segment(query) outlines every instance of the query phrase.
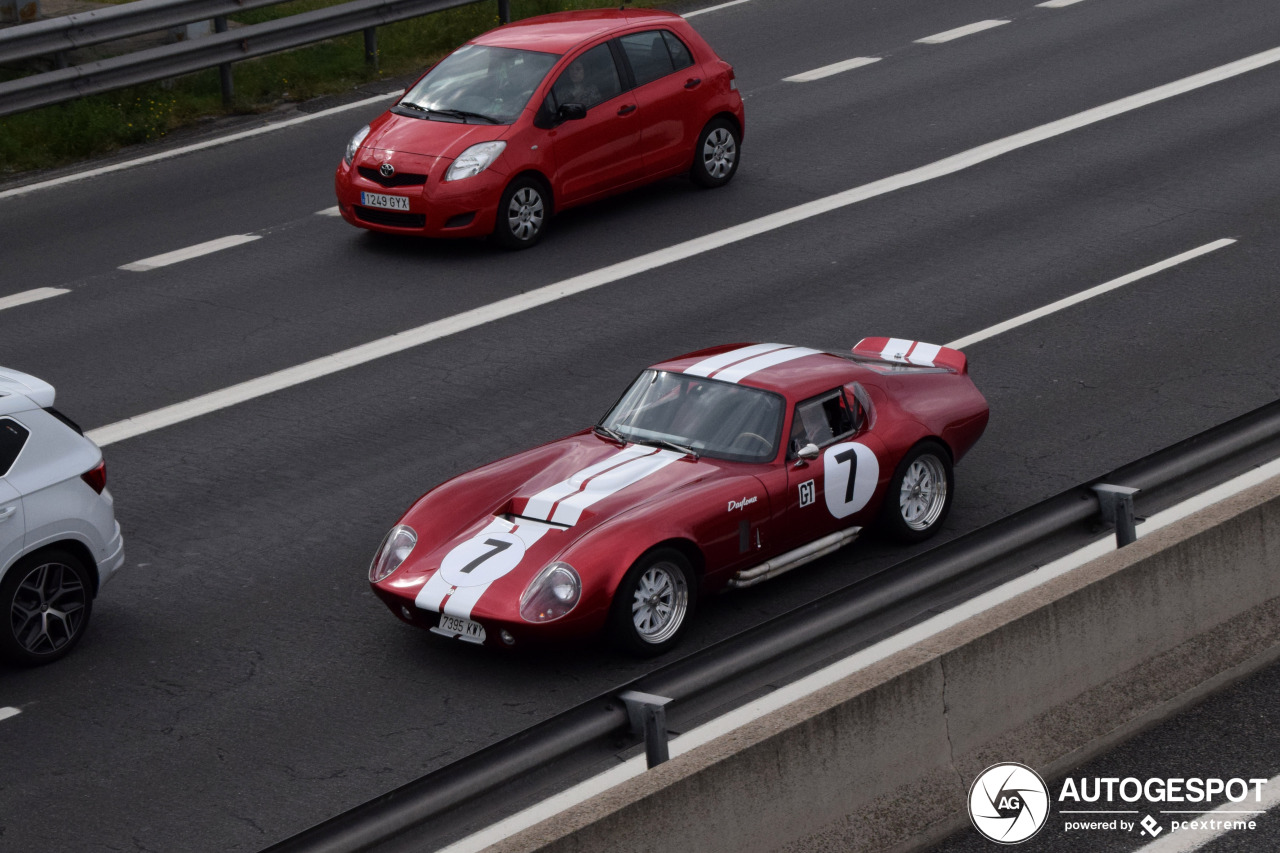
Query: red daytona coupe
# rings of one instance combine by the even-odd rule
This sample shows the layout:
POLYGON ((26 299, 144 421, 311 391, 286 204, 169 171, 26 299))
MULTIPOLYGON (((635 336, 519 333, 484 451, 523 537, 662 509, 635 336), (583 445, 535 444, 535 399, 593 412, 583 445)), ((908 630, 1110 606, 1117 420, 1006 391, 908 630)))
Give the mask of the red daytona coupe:
POLYGON ((876 521, 902 541, 920 541, 936 532, 948 513, 954 493, 953 465, 975 444, 987 425, 989 406, 968 375, 966 357, 957 350, 903 339, 867 338, 845 355, 777 344, 736 344, 706 349, 655 365, 642 372, 598 425, 453 478, 420 497, 386 536, 368 571, 373 590, 404 622, 473 643, 511 646, 541 637, 559 638, 607 631, 620 646, 640 654, 658 654, 677 643, 700 596, 764 581, 851 542, 864 526, 876 521))

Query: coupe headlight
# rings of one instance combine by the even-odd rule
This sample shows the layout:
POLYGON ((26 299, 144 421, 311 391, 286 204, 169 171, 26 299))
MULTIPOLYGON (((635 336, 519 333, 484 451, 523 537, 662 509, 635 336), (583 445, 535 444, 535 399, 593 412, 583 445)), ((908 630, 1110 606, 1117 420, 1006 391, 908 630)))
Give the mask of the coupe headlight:
POLYGON ((465 150, 450 166, 443 180, 452 181, 475 176, 490 166, 503 151, 507 143, 503 141, 491 141, 474 145, 465 150))
POLYGON ((353 135, 347 146, 344 158, 344 162, 350 166, 362 142, 369 135, 371 128, 367 125, 353 135))
POLYGON ((553 562, 547 566, 536 576, 523 593, 520 600, 520 615, 526 622, 541 623, 553 621, 567 615, 576 606, 581 596, 581 582, 579 576, 571 565, 561 562, 553 562))
POLYGON ((398 568, 410 554, 417 541, 417 534, 413 529, 405 525, 397 525, 391 529, 385 537, 369 569, 369 579, 371 583, 376 583, 386 578, 398 568))

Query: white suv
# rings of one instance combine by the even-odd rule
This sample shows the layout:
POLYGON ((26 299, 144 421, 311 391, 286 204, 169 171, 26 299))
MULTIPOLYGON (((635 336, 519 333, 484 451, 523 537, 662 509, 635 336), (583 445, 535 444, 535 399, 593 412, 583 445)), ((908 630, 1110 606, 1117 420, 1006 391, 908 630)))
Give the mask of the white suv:
POLYGON ((26 667, 51 662, 67 654, 85 634, 96 592, 124 562, 123 540, 106 483, 105 465, 100 449, 70 420, 53 408, 55 390, 50 384, 26 374, 0 367, 0 659, 26 667))

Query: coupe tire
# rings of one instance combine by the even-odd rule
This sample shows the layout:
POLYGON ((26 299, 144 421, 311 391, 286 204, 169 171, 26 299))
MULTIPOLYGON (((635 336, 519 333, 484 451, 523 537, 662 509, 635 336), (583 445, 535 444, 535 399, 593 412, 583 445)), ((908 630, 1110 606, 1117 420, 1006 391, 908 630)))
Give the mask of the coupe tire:
POLYGON ((618 646, 636 655, 647 657, 664 653, 675 645, 686 629, 694 608, 696 593, 693 572, 686 557, 674 548, 660 548, 645 554, 629 570, 616 592, 610 616, 610 632, 618 646))
POLYGON ((894 538, 909 543, 922 541, 934 535, 944 522, 950 510, 954 493, 954 477, 950 454, 940 443, 930 440, 919 443, 908 452, 898 466, 888 488, 882 513, 884 529, 894 538))
POLYGON ((545 185, 536 178, 527 175, 514 179, 502 194, 498 207, 494 235, 498 243, 508 250, 517 250, 529 248, 537 244, 545 231, 551 214, 551 203, 550 194, 545 185))
POLYGON ((717 118, 708 123, 699 135, 695 148, 695 154, 690 175, 695 184, 707 188, 714 188, 726 185, 737 171, 740 152, 740 134, 735 125, 725 118, 717 118))
POLYGON ((60 550, 48 550, 27 556, 13 565, 0 583, 0 658, 20 666, 35 666, 53 662, 67 655, 81 639, 88 625, 92 607, 92 587, 89 572, 80 560, 71 554, 60 550))

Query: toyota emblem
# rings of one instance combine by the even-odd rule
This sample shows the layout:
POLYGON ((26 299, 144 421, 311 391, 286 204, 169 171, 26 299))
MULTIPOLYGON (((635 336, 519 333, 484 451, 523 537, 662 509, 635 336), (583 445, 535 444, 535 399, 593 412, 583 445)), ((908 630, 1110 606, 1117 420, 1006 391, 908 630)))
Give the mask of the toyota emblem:
POLYGON ((379 169, 380 175, 385 178, 391 178, 395 173, 395 168, 391 163, 387 162, 381 165, 379 169))

